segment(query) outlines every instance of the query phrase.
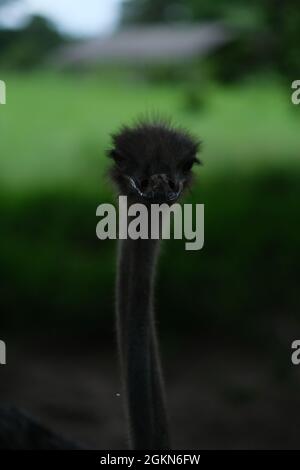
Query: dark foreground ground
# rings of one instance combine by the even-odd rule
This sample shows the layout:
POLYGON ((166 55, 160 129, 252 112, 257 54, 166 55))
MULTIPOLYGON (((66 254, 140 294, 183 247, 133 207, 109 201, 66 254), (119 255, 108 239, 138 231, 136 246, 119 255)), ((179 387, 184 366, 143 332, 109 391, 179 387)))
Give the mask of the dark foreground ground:
MULTIPOLYGON (((248 345, 233 345, 230 340, 214 341, 205 344, 195 341, 170 344, 164 352, 164 361, 169 407, 174 448, 190 449, 287 448, 300 448, 300 369, 290 364, 290 350, 283 348, 281 356, 270 351, 251 351, 248 345)), ((12 404, 28 411, 53 430, 98 449, 126 449, 126 438, 117 360, 113 343, 98 345, 93 341, 82 343, 71 340, 67 346, 60 341, 51 341, 39 338, 26 343, 18 341, 7 341, 7 365, 0 368, 0 402, 12 404)))

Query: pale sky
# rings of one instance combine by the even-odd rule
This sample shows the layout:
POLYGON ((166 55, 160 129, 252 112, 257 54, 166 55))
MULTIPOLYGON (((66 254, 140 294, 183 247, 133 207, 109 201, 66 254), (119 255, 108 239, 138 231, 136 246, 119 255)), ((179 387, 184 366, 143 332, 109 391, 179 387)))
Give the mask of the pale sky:
POLYGON ((14 2, 2 8, 0 12, 0 24, 5 26, 12 27, 20 25, 32 14, 39 14, 47 17, 55 23, 59 30, 72 35, 81 36, 91 36, 108 33, 114 29, 118 21, 122 0, 17 0, 14 2))

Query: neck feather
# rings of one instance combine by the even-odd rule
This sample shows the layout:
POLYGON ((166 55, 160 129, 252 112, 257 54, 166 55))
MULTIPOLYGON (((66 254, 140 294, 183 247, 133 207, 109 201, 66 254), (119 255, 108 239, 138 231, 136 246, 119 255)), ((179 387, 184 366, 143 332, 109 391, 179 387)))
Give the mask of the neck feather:
POLYGON ((117 289, 117 318, 118 340, 124 384, 129 425, 130 446, 134 449, 168 449, 169 445, 164 398, 164 390, 155 327, 153 307, 153 294, 155 267, 159 248, 159 240, 133 240, 127 239, 119 242, 119 255, 117 289))

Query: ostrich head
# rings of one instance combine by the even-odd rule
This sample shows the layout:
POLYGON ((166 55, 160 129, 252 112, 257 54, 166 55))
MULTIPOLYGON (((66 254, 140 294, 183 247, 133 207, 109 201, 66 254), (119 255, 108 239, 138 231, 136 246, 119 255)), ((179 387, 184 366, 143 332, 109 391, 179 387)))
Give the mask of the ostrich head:
POLYGON ((111 176, 122 195, 130 196, 134 202, 142 202, 147 204, 156 203, 165 203, 172 204, 179 198, 181 194, 190 184, 192 180, 192 166, 200 163, 197 157, 200 143, 184 130, 174 128, 165 122, 150 122, 144 121, 132 127, 125 126, 117 133, 112 135, 113 146, 108 152, 108 156, 112 158, 114 162, 111 172, 111 176))

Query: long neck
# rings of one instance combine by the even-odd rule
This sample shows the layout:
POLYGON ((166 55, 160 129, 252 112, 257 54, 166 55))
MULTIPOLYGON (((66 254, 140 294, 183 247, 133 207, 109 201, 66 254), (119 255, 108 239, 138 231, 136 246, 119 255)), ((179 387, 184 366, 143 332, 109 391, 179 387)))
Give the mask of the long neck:
POLYGON ((156 259, 158 254, 159 242, 154 240, 132 240, 128 239, 120 241, 117 289, 117 318, 119 350, 123 375, 129 426, 130 444, 132 449, 169 449, 169 443, 164 398, 164 392, 155 327, 153 308, 153 288, 156 259))

